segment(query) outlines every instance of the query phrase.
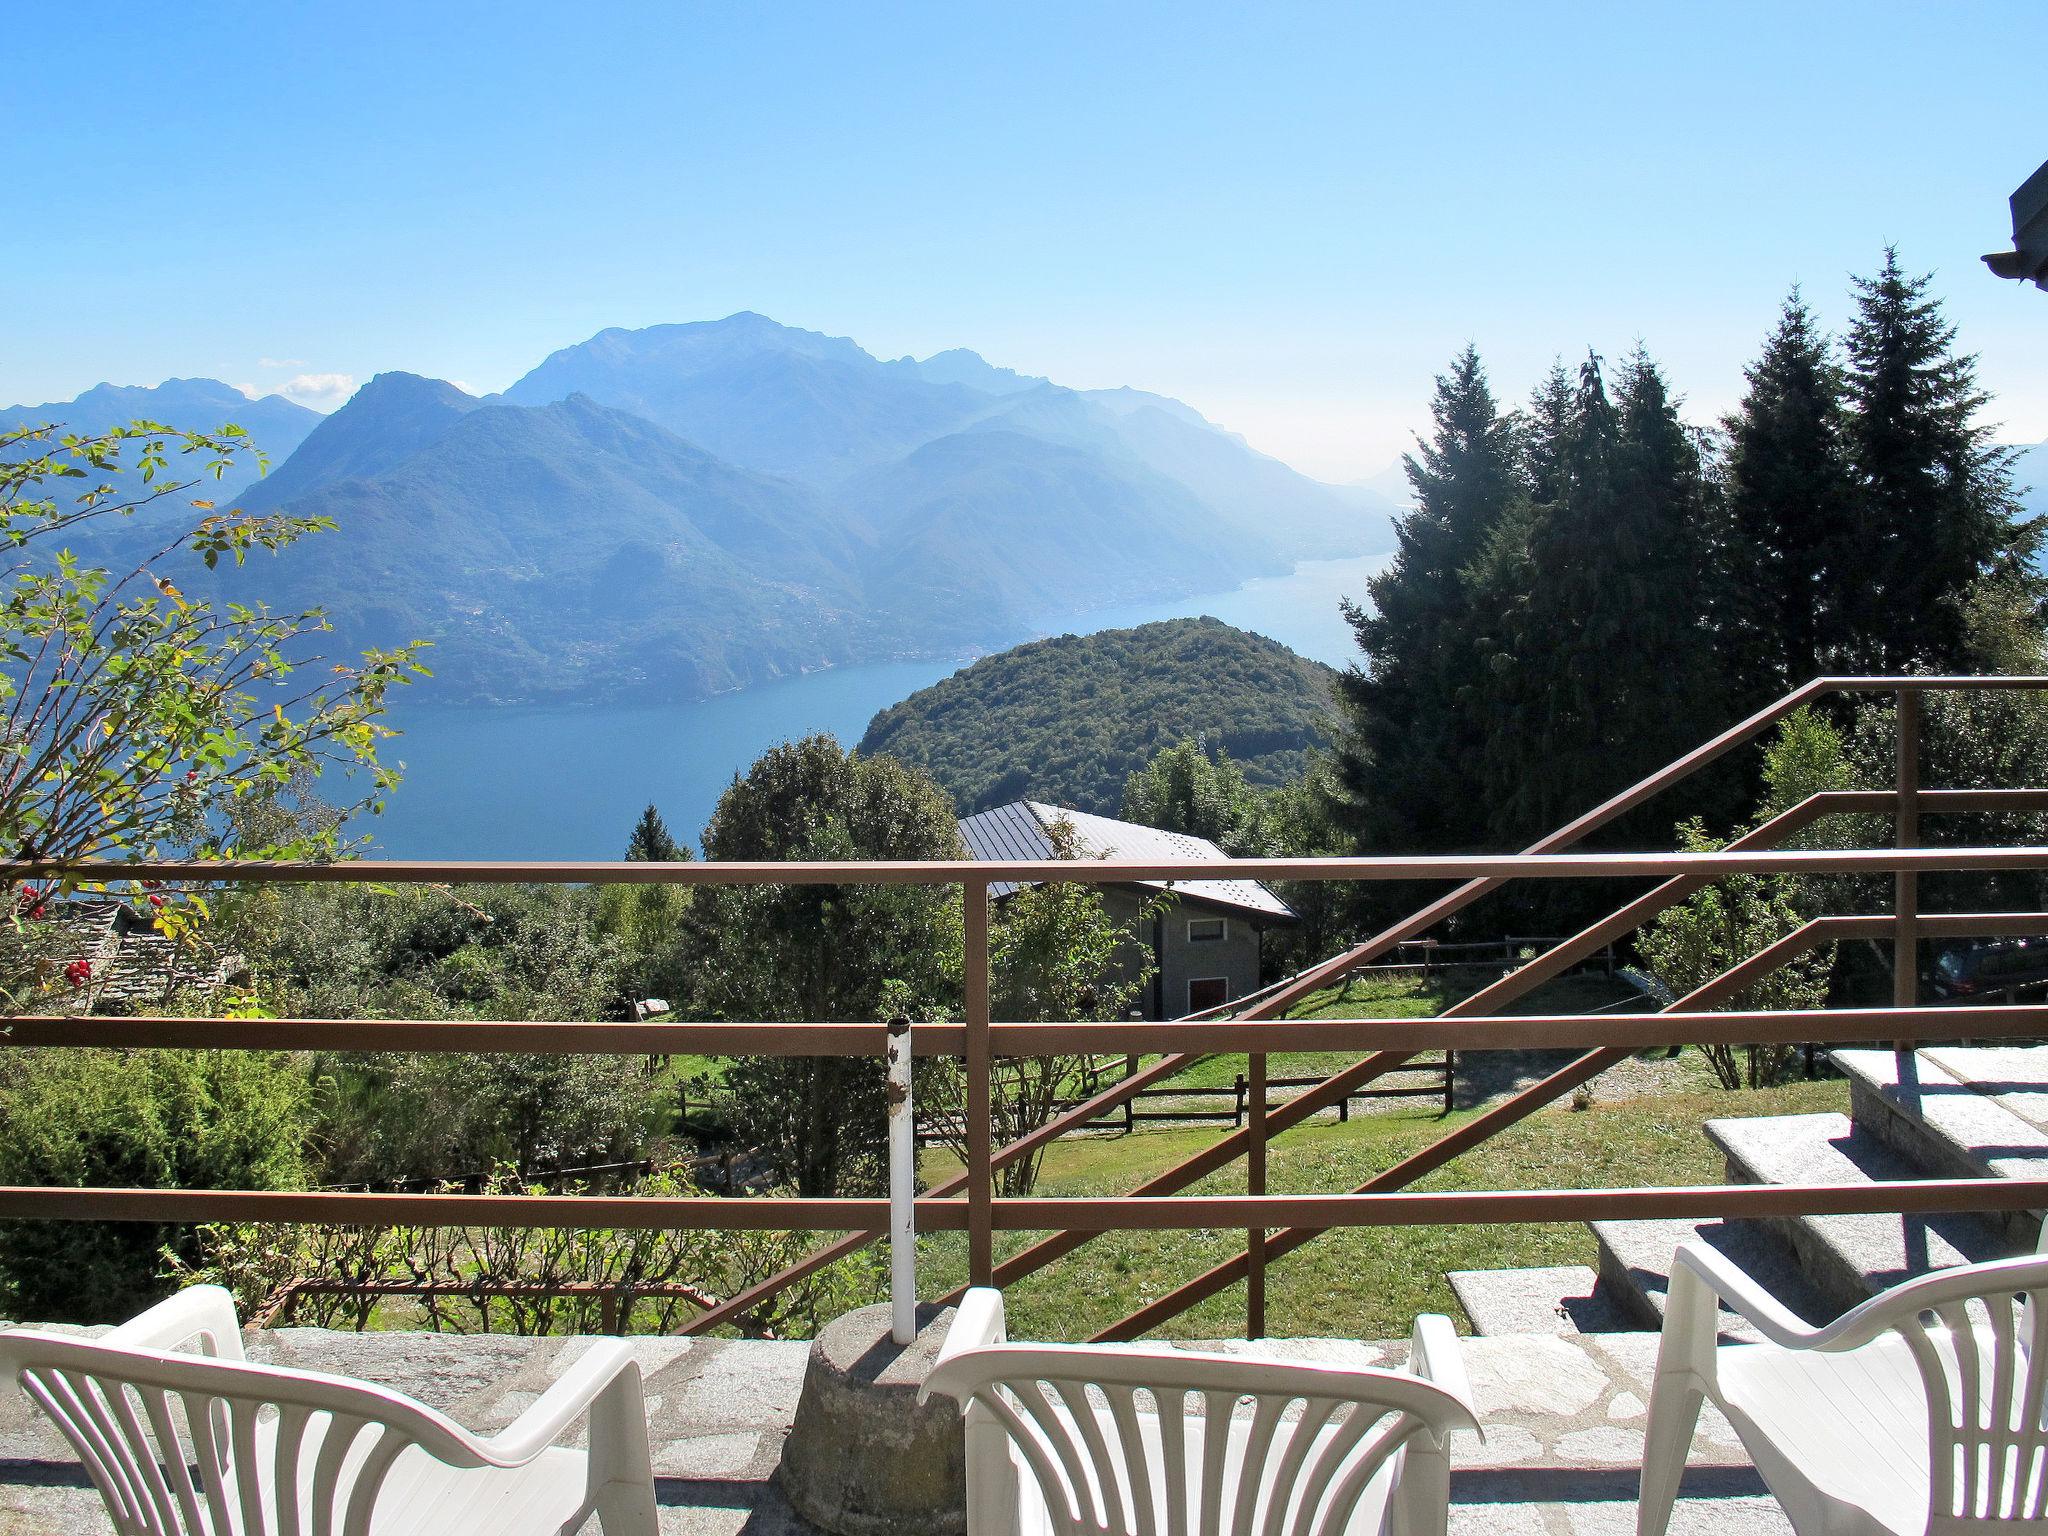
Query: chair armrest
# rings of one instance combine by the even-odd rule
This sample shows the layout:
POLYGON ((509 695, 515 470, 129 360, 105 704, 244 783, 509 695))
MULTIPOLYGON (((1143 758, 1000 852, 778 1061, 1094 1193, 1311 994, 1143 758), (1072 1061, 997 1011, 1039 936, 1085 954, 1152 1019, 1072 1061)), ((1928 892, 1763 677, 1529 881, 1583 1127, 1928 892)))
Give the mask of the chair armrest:
POLYGON ((935 1363, 940 1363, 967 1350, 1006 1343, 1006 1319, 1002 1292, 989 1286, 969 1289, 961 1301, 935 1363))
POLYGON ((1672 1270, 1674 1277, 1680 1269, 1690 1271, 1709 1292, 1755 1327, 1766 1340, 1781 1347, 1799 1349, 1816 1347, 1825 1331, 1812 1328, 1718 1251, 1700 1242, 1682 1242, 1674 1252, 1672 1270))
POLYGON ((1433 1384, 1458 1401, 1470 1415, 1483 1441, 1485 1434, 1476 1409, 1458 1335, 1450 1319, 1442 1314, 1417 1314, 1412 1332, 1408 1372, 1433 1384))
MULTIPOLYGON (((961 1301, 931 1369, 934 1373, 951 1360, 972 1350, 1006 1343, 1006 1324, 1002 1292, 989 1286, 968 1289, 961 1301)), ((920 1387, 917 1402, 925 1403, 930 1391, 930 1373, 920 1387)))
POLYGON ((620 1339, 596 1342, 524 1412, 514 1422, 494 1436, 480 1442, 479 1447, 496 1466, 513 1466, 525 1463, 559 1441, 570 1427, 612 1383, 628 1373, 638 1380, 638 1368, 629 1344, 620 1339))
POLYGON ((231 1294, 221 1286, 198 1285, 186 1288, 112 1330, 104 1342, 127 1347, 169 1351, 196 1338, 204 1340, 206 1353, 220 1359, 239 1362, 245 1360, 239 1320, 231 1294))

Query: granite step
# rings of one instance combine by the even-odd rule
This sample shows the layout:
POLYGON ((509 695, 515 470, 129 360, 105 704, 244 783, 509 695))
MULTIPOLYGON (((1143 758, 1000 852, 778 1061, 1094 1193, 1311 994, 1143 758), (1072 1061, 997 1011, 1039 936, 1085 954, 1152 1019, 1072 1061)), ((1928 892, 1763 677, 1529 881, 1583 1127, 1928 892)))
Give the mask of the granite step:
MULTIPOLYGON (((1632 1327, 1660 1329, 1666 1306, 1672 1256, 1681 1242, 1699 1242, 1717 1250, 1805 1321, 1820 1326, 1840 1313, 1809 1281, 1782 1236, 1757 1222, 1677 1219, 1589 1222, 1599 1248, 1599 1282, 1602 1295, 1623 1312, 1632 1327)), ((1744 1321, 1723 1308, 1721 1333, 1727 1338, 1749 1340, 1759 1336, 1744 1321)))
MULTIPOLYGON (((2028 1249, 2008 1236, 2002 1224, 1980 1213, 1892 1214, 1767 1217, 1763 1222, 1785 1240, 1805 1277, 1835 1314, 1905 1280, 1937 1269, 2009 1256, 2028 1249)), ((1711 1120, 1703 1127, 1708 1137, 1726 1156, 1729 1182, 1764 1184, 1844 1184, 1908 1180, 1925 1176, 1924 1170, 1875 1134, 1837 1113, 1711 1120)))
POLYGON ((1636 1326, 1630 1315, 1605 1292, 1593 1270, 1581 1264, 1548 1267, 1447 1272, 1446 1278, 1477 1336, 1606 1333, 1621 1331, 1636 1326))
MULTIPOLYGON (((1875 1134, 1932 1177, 2048 1178, 2048 1046, 1926 1047, 1903 1058, 1889 1049, 1840 1049, 1831 1056, 1851 1085, 1851 1115, 1858 1127, 1875 1134)), ((2041 1224, 2039 1213, 2014 1212, 2001 1218, 2011 1239, 2026 1245, 2036 1240, 2041 1224)))

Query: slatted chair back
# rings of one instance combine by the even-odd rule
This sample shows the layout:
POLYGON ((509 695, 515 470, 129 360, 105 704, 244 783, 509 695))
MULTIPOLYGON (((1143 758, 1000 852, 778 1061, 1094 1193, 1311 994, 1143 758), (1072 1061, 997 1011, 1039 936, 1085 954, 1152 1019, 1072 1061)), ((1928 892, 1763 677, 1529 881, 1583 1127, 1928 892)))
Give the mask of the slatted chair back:
POLYGON ((366 1383, 215 1357, 23 1330, 5 1337, 6 1362, 20 1386, 57 1424, 96 1485, 121 1536, 367 1536, 378 1494, 396 1458, 412 1445, 455 1467, 482 1465, 454 1424, 412 1400, 366 1383))
POLYGON ((928 1388, 958 1398, 966 1409, 969 1457, 977 1456, 977 1437, 997 1426, 1031 1469, 1056 1536, 1341 1536, 1375 1474, 1420 1435, 1437 1447, 1452 1427, 1478 1428, 1465 1403, 1436 1385, 1405 1373, 1298 1365, 1163 1349, 1001 1345, 967 1351, 935 1368, 928 1388))
POLYGON ((2036 1259, 2021 1272, 1997 1276, 1995 1287, 1972 1294, 1919 1294, 1923 1306, 1891 1324, 1911 1350, 1925 1390, 1928 1409, 1931 1532, 1942 1533, 2001 1523, 2036 1522, 2035 1529, 2048 1529, 2048 1346, 2048 1265, 2036 1259))

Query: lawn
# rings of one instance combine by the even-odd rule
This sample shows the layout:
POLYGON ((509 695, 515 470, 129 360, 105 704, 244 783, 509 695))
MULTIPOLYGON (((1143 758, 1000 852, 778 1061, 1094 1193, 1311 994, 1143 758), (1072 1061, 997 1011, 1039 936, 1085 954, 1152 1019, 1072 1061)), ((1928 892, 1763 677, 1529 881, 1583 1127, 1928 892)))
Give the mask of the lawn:
MULTIPOLYGON (((1702 1091, 1627 1099, 1575 1111, 1562 1104, 1540 1112, 1414 1186, 1421 1189, 1557 1188, 1721 1183, 1722 1165, 1700 1131, 1704 1120, 1719 1117, 1844 1110, 1848 1091, 1839 1079, 1742 1092, 1702 1091)), ((1268 1271, 1268 1327, 1275 1336, 1404 1337, 1416 1311, 1441 1311, 1464 1323, 1444 1276, 1446 1270, 1595 1263, 1595 1243, 1582 1223, 1521 1226, 1348 1229, 1336 1231, 1271 1264, 1268 1271)), ((1241 1232, 1196 1231, 1109 1234, 1005 1291, 1012 1327, 1019 1337, 1076 1341, 1243 1249, 1241 1232)), ((1406 1111, 1304 1125, 1275 1139, 1270 1150, 1268 1187, 1275 1192, 1346 1191, 1470 1116, 1406 1111)), ((1050 1152, 1037 1192, 1048 1195, 1113 1195, 1189 1156, 1216 1138, 1215 1129, 1172 1129, 1061 1141, 1050 1152)), ((1169 1338, 1241 1337, 1245 1295, 1240 1282, 1160 1329, 1169 1338)), ((944 1233, 921 1243, 920 1292, 936 1294, 964 1280, 964 1238, 944 1233)), ((1241 1165, 1197 1183, 1193 1193, 1242 1193, 1241 1165)), ((927 1156, 927 1176, 941 1177, 958 1163, 937 1151, 927 1156)), ((998 1233, 998 1255, 1026 1246, 1027 1235, 998 1233)))
MULTIPOLYGON (((1432 1017, 1500 976, 1499 967, 1461 967, 1425 978, 1418 974, 1379 974, 1345 981, 1312 994, 1287 1015, 1294 1019, 1395 1019, 1432 1017)), ((1641 997, 1625 984, 1595 973, 1563 977, 1543 985, 1501 1011, 1508 1014, 1548 1013, 1577 1014, 1641 997)), ((1356 1062, 1357 1051, 1272 1053, 1267 1059, 1270 1077, 1325 1077, 1356 1062)), ((1172 1079, 1168 1086, 1230 1088, 1247 1066, 1242 1054, 1212 1056, 1172 1079)))

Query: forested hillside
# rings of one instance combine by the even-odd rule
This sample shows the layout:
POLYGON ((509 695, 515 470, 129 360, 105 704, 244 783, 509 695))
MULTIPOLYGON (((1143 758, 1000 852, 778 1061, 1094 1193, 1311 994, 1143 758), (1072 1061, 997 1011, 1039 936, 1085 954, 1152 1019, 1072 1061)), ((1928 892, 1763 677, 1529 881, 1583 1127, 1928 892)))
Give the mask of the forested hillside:
POLYGON ((1101 814, 1117 815, 1127 778, 1163 748, 1196 737, 1232 756, 1254 785, 1275 786, 1300 776, 1308 749, 1321 743, 1335 673, 1271 640, 1206 617, 1033 642, 986 658, 875 716, 860 744, 862 754, 889 754, 926 771, 951 795, 963 814, 1025 797, 1101 814))

